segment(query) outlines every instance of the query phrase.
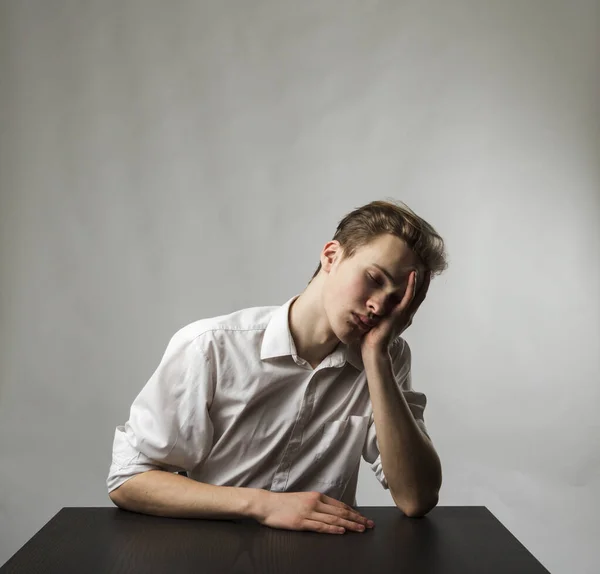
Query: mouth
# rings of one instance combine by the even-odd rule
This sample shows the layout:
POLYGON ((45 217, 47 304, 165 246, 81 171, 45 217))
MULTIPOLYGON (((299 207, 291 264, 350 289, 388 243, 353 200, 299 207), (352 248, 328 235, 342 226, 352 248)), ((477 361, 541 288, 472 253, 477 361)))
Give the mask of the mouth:
POLYGON ((366 323, 362 320, 360 318, 357 314, 353 313, 352 312, 352 316, 354 320, 354 322, 361 330, 366 332, 367 331, 371 329, 372 325, 370 325, 366 323))

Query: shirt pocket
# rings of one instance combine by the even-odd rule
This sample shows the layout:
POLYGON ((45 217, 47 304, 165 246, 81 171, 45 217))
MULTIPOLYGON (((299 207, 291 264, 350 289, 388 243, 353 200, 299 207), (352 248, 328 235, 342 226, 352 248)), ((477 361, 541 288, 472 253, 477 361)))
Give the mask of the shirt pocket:
POLYGON ((323 424, 320 439, 316 446, 314 461, 319 470, 317 481, 329 484, 344 484, 349 478, 359 463, 367 433, 370 420, 370 416, 361 416, 351 415, 344 419, 327 422, 323 424))

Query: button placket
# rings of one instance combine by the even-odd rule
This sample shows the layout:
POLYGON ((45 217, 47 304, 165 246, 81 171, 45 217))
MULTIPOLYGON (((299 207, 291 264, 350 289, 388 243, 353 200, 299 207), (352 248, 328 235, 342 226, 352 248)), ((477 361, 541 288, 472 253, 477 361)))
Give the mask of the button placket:
POLYGON ((286 447, 279 466, 273 478, 271 489, 273 491, 285 491, 287 487, 290 472, 295 456, 301 445, 304 431, 310 419, 314 404, 315 387, 313 380, 317 371, 315 371, 308 381, 302 405, 299 414, 292 430, 291 436, 286 447))

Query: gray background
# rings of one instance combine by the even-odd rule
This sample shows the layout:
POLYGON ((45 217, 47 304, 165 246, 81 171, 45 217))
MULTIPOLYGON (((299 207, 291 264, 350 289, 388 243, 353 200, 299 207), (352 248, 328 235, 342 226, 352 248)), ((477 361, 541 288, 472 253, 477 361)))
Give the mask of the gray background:
MULTIPOLYGON (((413 385, 429 397, 425 419, 443 463, 444 477, 440 505, 486 505, 551 572, 589 574, 600 571, 598 550, 600 497, 599 400, 599 152, 599 3, 595 1, 237 1, 14 1, 0 3, 1 152, 0 239, 0 564, 5 561, 62 507, 110 505, 105 486, 114 427, 127 419, 130 404, 158 364, 171 334, 191 321, 250 306, 281 304, 304 288, 340 218, 354 207, 385 196, 402 199, 437 228, 448 242, 451 269, 432 283, 428 298, 406 335, 413 349, 413 385)), ((360 505, 392 505, 365 462, 357 498, 360 505)))

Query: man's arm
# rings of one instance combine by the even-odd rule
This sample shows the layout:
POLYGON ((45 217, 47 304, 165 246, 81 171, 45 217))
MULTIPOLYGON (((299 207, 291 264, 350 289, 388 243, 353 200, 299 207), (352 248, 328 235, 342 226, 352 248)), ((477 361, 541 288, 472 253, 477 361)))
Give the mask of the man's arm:
POLYGON ((266 493, 263 489, 219 486, 199 482, 184 476, 161 470, 151 470, 139 474, 129 479, 119 487, 109 493, 111 500, 119 507, 123 509, 146 514, 179 518, 207 518, 222 519, 255 518, 258 505, 266 493))
POLYGON ((416 422, 408 405, 394 378, 391 360, 387 352, 367 354, 363 358, 369 389, 383 470, 393 499, 398 508, 408 516, 415 517, 424 515, 436 506, 442 481, 441 462, 431 442, 421 430, 416 422))
POLYGON ((362 532, 373 526, 372 522, 347 505, 318 492, 271 492, 267 490, 253 488, 218 486, 202 483, 167 471, 151 470, 132 477, 108 494, 115 504, 124 509, 142 513, 179 518, 235 519, 240 518, 252 518, 269 527, 296 530, 309 530, 324 533, 343 533, 347 530, 362 532))

